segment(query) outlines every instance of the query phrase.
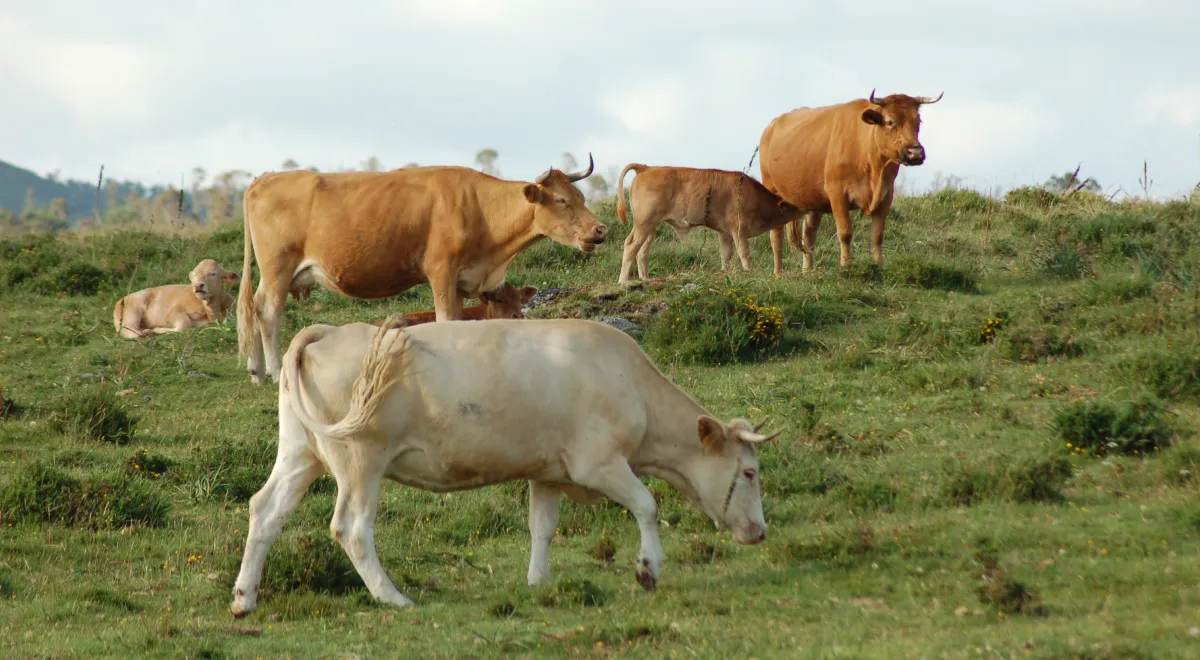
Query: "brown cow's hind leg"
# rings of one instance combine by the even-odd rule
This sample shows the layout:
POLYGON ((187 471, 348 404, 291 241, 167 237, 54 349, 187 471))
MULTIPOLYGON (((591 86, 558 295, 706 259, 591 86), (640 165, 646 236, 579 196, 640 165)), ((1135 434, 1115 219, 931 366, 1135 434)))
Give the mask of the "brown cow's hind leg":
POLYGON ((801 248, 803 252, 802 263, 802 270, 808 272, 814 267, 814 248, 819 228, 822 220, 823 213, 812 212, 805 215, 803 222, 803 239, 801 248))

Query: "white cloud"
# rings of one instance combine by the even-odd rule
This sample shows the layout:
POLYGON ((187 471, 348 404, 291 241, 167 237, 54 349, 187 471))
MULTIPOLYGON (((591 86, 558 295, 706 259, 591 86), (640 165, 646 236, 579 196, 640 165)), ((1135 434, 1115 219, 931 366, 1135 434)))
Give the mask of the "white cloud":
POLYGON ((1200 85, 1177 86, 1170 89, 1157 89, 1143 94, 1136 104, 1138 119, 1142 124, 1167 121, 1183 127, 1192 127, 1200 123, 1200 85))

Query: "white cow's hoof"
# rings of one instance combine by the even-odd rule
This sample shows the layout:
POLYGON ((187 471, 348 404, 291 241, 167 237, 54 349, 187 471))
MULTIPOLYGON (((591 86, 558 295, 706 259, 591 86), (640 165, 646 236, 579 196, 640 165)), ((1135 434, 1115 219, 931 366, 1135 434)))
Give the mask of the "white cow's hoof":
POLYGON ((657 578, 651 570, 648 559, 642 559, 639 564, 636 570, 636 575, 638 583, 647 591, 651 591, 655 590, 657 582, 657 578))
POLYGON ((412 607, 416 604, 410 599, 398 591, 393 594, 385 594, 376 599, 383 604, 400 608, 412 607))
POLYGON ((256 599, 254 595, 249 595, 241 588, 235 590, 235 596, 230 607, 230 611, 235 619, 241 619, 256 609, 256 599))

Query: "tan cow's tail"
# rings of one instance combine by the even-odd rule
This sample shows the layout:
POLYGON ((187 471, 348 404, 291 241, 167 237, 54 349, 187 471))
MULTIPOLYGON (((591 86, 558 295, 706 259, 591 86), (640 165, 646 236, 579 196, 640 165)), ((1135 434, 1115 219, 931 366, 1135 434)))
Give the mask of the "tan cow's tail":
POLYGON ((113 317, 115 329, 118 334, 121 332, 124 312, 125 304, 125 299, 123 296, 116 304, 114 308, 114 315, 113 317))
POLYGON ((251 355, 255 331, 256 311, 253 293, 252 276, 253 248, 250 227, 250 198, 248 189, 243 199, 244 229, 244 251, 243 270, 239 289, 237 323, 239 354, 239 358, 246 358, 251 355))
POLYGON ((622 223, 628 222, 627 215, 627 207, 623 182, 626 173, 632 170, 638 174, 648 168, 645 164, 631 163, 624 168, 621 172, 618 179, 618 196, 617 215, 622 223))
POLYGON ((292 341, 283 365, 280 387, 289 391, 291 407, 303 425, 315 434, 329 438, 344 438, 355 435, 371 424, 396 378, 392 377, 397 365, 408 357, 411 338, 403 331, 406 321, 401 316, 393 316, 382 322, 361 362, 360 374, 354 382, 347 413, 341 420, 329 425, 314 420, 304 404, 300 374, 305 346, 319 340, 336 327, 324 325, 311 326, 298 333, 292 341), (389 332, 399 328, 398 332, 389 332))
POLYGON ((803 241, 803 230, 804 225, 807 221, 807 216, 804 216, 799 219, 788 223, 786 226, 786 231, 787 237, 793 248, 798 252, 804 252, 803 241))

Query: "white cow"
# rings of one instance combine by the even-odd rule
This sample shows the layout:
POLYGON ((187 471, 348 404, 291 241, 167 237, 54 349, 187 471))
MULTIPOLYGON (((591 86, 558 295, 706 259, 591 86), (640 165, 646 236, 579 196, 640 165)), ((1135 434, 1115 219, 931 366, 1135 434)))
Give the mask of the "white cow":
POLYGON ((723 424, 661 374, 632 338, 606 324, 579 320, 514 320, 450 321, 404 328, 404 320, 393 318, 379 327, 364 323, 308 326, 294 337, 284 359, 279 394, 279 442, 275 466, 265 485, 250 499, 248 536, 230 610, 239 618, 255 609, 259 583, 269 548, 312 481, 328 470, 336 478, 338 495, 330 527, 375 600, 399 607, 413 604, 387 576, 375 552, 374 525, 382 478, 434 492, 465 490, 513 480, 529 480, 531 552, 527 581, 532 586, 549 579, 548 549, 556 528, 563 492, 579 503, 594 504, 604 495, 626 506, 638 522, 642 542, 635 576, 645 589, 655 588, 663 561, 657 526, 657 503, 638 475, 658 476, 677 489, 740 543, 755 544, 766 538, 755 446, 778 435, 765 436, 743 418, 723 424))

